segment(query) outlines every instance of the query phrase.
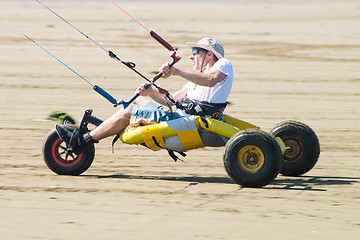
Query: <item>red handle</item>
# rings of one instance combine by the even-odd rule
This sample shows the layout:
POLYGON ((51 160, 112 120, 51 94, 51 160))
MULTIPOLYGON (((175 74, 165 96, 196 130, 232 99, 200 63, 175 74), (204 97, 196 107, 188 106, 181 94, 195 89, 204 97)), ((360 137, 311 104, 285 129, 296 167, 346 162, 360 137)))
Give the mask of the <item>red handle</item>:
MULTIPOLYGON (((180 56, 176 56, 176 52, 174 51, 171 55, 172 60, 169 64, 169 68, 170 68, 176 63, 179 61, 180 61, 181 57, 180 56)), ((160 72, 155 76, 154 77, 152 81, 153 83, 162 76, 162 73, 160 72)))
POLYGON ((153 38, 166 48, 170 51, 175 51, 175 49, 167 42, 156 33, 152 30, 148 33, 153 37, 153 38))

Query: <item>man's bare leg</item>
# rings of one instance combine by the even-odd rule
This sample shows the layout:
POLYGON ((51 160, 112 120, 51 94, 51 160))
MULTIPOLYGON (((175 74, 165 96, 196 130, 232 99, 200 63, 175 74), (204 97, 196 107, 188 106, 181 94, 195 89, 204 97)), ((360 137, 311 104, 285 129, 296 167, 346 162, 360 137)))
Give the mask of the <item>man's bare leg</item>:
POLYGON ((96 128, 90 132, 90 134, 94 140, 98 141, 104 138, 115 135, 125 129, 129 124, 133 107, 135 105, 145 106, 150 100, 144 97, 140 96, 134 101, 134 103, 129 105, 128 107, 124 109, 120 109, 116 112, 108 119, 106 120, 96 128))

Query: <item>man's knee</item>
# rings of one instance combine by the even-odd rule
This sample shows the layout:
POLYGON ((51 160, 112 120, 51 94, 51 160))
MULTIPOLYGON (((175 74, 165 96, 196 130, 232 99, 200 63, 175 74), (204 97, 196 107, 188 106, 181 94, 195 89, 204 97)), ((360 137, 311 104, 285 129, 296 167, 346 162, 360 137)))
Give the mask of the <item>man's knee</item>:
POLYGON ((130 119, 131 117, 131 113, 134 105, 132 104, 130 104, 127 108, 123 109, 123 108, 118 110, 114 115, 115 117, 120 119, 121 118, 130 119))

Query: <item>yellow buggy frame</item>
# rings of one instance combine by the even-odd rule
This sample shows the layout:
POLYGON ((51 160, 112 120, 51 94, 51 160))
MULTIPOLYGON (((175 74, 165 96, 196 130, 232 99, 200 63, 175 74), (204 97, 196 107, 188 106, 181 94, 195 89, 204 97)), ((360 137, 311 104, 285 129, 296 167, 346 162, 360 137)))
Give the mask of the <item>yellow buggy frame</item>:
MULTIPOLYGON (((320 149, 318 138, 312 129, 305 124, 295 121, 286 121, 279 124, 269 133, 263 131, 257 126, 224 114, 224 122, 207 117, 205 121, 199 116, 192 116, 154 124, 127 129, 120 133, 119 137, 123 143, 130 144, 143 145, 154 151, 166 148, 174 159, 174 152, 182 153, 194 149, 206 147, 220 147, 225 145, 225 151, 223 159, 224 166, 230 178, 236 183, 246 187, 261 187, 267 185, 276 178, 279 173, 290 176, 299 176, 311 170, 318 160, 320 149)), ((43 155, 45 163, 54 172, 61 175, 78 175, 86 171, 92 163, 95 155, 95 144, 90 144, 78 155, 66 153, 67 144, 61 140, 53 128, 44 140, 43 147, 43 155)), ((87 109, 78 128, 84 133, 88 132, 88 123, 98 126, 103 121, 91 115, 93 110, 87 109)), ((66 124, 62 126, 71 131, 77 127, 72 124, 66 124)))

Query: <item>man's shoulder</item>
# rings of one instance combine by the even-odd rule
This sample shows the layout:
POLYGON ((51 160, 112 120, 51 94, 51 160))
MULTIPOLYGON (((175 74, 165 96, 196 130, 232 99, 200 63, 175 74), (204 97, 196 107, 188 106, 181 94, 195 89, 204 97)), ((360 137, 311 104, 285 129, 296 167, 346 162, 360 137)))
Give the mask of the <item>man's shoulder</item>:
POLYGON ((227 75, 228 75, 228 71, 232 71, 232 66, 231 62, 227 59, 226 58, 222 58, 220 59, 215 63, 213 67, 215 69, 213 70, 218 70, 224 73, 227 75), (224 70, 225 69, 227 69, 229 70, 225 70, 225 73, 224 70))
MULTIPOLYGON (((229 61, 227 58, 222 58, 224 62, 225 62, 231 65, 230 59, 229 61)), ((220 60, 221 60, 221 59, 220 58, 220 60)))
POLYGON ((232 66, 231 62, 227 59, 226 58, 222 58, 220 59, 214 64, 219 66, 222 65, 227 65, 232 66))

